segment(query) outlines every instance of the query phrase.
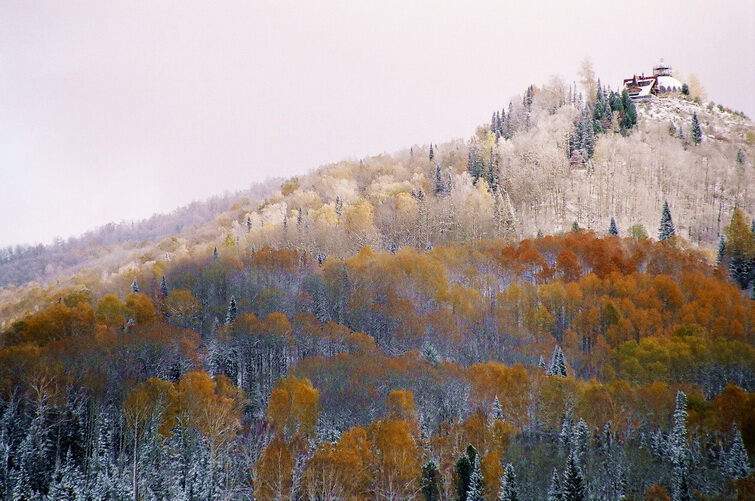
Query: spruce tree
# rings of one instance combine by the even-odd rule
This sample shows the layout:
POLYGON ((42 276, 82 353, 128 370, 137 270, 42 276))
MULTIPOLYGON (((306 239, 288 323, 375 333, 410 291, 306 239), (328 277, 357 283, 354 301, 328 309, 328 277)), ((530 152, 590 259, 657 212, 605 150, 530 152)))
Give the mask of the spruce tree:
POLYGON ((442 177, 442 172, 440 164, 436 162, 435 166, 434 185, 434 194, 437 196, 443 196, 446 192, 446 187, 442 177))
POLYGON ((548 490, 547 497, 547 501, 561 501, 563 500, 561 483, 558 471, 555 467, 552 474, 551 482, 548 490))
POLYGON ((163 300, 164 299, 168 296, 168 287, 167 285, 165 276, 163 275, 161 279, 160 286, 159 285, 160 295, 163 300))
POLYGON ((492 423, 497 420, 502 420, 504 416, 503 413, 502 407, 499 400, 497 394, 496 396, 490 410, 489 419, 492 423))
POLYGON ((136 279, 134 279, 131 284, 131 288, 133 293, 139 293, 140 291, 138 284, 136 279))
POLYGON ((431 162, 434 158, 434 152, 432 143, 430 144, 429 153, 429 159, 431 162))
POLYGON ((432 459, 422 468, 421 491, 425 501, 440 501, 442 489, 442 477, 436 464, 432 459))
POLYGON ((513 465, 509 463, 505 466, 503 475, 501 479, 501 484, 498 496, 496 501, 519 501, 518 490, 516 482, 516 476, 514 470, 513 465))
POLYGON ((480 466, 480 461, 479 454, 475 454, 472 470, 469 479, 469 484, 466 493, 466 501, 485 501, 483 490, 483 478, 480 466))
POLYGON ((695 144, 699 144, 702 140, 702 132, 700 124, 696 113, 693 113, 692 123, 691 130, 691 135, 692 139, 695 144))
POLYGON ((218 258, 218 252, 217 247, 214 247, 213 252, 213 259, 217 260, 218 258))
POLYGON ((472 473, 473 466, 468 454, 462 454, 457 461, 455 467, 457 483, 456 488, 459 501, 467 501, 467 493, 469 486, 471 473, 472 473))
POLYGON ((577 462, 574 452, 572 451, 569 456, 563 473, 562 494, 561 501, 585 501, 587 498, 585 480, 582 471, 577 462))
POLYGON ((611 235, 616 236, 620 235, 614 218, 612 216, 611 218, 608 233, 611 235))
POLYGON ((251 216, 247 216, 246 222, 247 228, 247 232, 250 233, 252 228, 252 223, 251 216))
POLYGON ((237 317, 237 304, 234 296, 232 296, 228 306, 227 313, 225 321, 226 325, 233 323, 237 317))
POLYGON ((689 95, 689 87, 687 83, 683 83, 682 87, 681 92, 683 95, 689 95))
POLYGON ((560 347, 561 346, 556 345, 553 352, 550 364, 546 373, 547 375, 552 376, 567 377, 567 366, 565 357, 560 347))
POLYGON ((659 230, 659 240, 662 241, 672 237, 675 235, 675 227, 673 222, 671 213, 667 201, 664 201, 661 218, 659 230))
POLYGON ((722 236, 719 240, 719 244, 717 254, 716 264, 719 268, 724 261, 726 253, 726 245, 725 241, 723 237, 722 236))
POLYGON ((749 463, 748 455, 743 442, 741 433, 735 423, 732 431, 733 437, 732 445, 728 452, 726 459, 726 468, 729 478, 736 479, 745 478, 749 476, 751 469, 749 463))

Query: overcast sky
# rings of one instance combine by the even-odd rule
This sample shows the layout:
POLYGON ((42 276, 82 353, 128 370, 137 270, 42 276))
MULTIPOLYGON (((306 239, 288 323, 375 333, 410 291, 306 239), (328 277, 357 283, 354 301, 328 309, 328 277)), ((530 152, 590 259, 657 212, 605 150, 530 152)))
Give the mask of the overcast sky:
POLYGON ((649 72, 661 57, 684 74, 697 73, 710 99, 755 116, 755 0, 582 2, 576 1, 530 2, 507 0, 465 2, 361 1, 324 2, 312 1, 82 1, 0 0, 0 245, 51 240, 54 236, 70 236, 111 221, 138 219, 228 190, 240 190, 265 177, 300 174, 324 163, 470 135, 474 127, 531 83, 544 84, 553 73, 574 80, 581 60, 588 56, 602 80, 616 88, 631 73, 649 72))

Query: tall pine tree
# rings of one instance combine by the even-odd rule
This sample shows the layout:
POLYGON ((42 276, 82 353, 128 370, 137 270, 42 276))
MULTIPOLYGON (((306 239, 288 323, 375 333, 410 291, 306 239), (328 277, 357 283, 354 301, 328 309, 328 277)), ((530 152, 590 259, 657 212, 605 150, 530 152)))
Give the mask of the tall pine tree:
POLYGON ((661 218, 659 229, 659 240, 662 241, 670 238, 675 235, 675 228, 669 206, 667 201, 664 201, 661 218))

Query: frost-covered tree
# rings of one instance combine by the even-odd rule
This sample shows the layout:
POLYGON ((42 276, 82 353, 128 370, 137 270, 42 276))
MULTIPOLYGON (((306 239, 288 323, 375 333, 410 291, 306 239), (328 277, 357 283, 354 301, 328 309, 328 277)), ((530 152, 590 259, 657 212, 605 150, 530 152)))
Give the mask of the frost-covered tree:
POLYGON ((134 279, 131 284, 131 289, 133 293, 139 293, 140 291, 139 286, 136 279, 134 279))
POLYGON ((443 178, 440 163, 436 162, 435 166, 434 181, 434 194, 439 197, 447 194, 448 190, 446 183, 443 178))
POLYGON ((735 423, 732 432, 732 444, 727 454, 726 461, 726 468, 729 477, 733 479, 745 478, 749 475, 751 470, 746 449, 745 449, 741 433, 735 423))
POLYGON ((619 234, 618 228, 614 218, 612 216, 611 218, 608 233, 614 236, 618 236, 619 234))
POLYGON ((562 489, 561 484, 560 477, 556 468, 554 468, 552 476, 547 495, 547 501, 563 501, 562 493, 562 489))
POLYGON ((676 404, 672 419, 672 426, 667 443, 667 454, 672 466, 672 477, 671 479, 672 501, 682 501, 689 499, 688 472, 689 449, 687 439, 687 430, 686 426, 687 412, 687 400, 685 392, 679 391, 676 395, 676 404))
POLYGON ((432 459, 422 467, 421 491, 425 501, 441 501, 442 485, 442 477, 437 465, 432 459))
POLYGON ((693 113, 691 129, 691 136, 692 140, 695 144, 699 144, 702 140, 702 131, 698 117, 697 113, 693 113))
POLYGON ((166 280, 166 277, 163 275, 161 279, 160 286, 159 285, 160 295, 163 300, 167 297, 169 292, 166 280))
POLYGON ((432 143, 430 143, 429 152, 429 159, 431 162, 434 158, 435 157, 432 143))
POLYGON ((499 491, 498 496, 496 501, 518 501, 519 499, 515 472, 512 464, 508 463, 504 468, 504 473, 501 479, 501 485, 499 491))
POLYGON ((662 241, 672 237, 675 235, 675 227, 672 218, 671 212, 667 201, 664 201, 658 235, 659 235, 659 240, 662 241))
POLYGON ((565 356, 559 345, 556 345, 549 365, 546 374, 551 376, 567 377, 567 365, 565 356))
POLYGON ((234 296, 232 296, 229 303, 228 307, 225 321, 226 325, 233 323, 237 317, 237 304, 234 296))
POLYGON ((471 473, 470 472, 469 483, 466 493, 466 501, 485 501, 483 490, 483 476, 481 471, 479 454, 475 454, 474 461, 471 473))
POLYGON ((502 420, 504 416, 503 413, 502 407, 499 400, 497 395, 496 395, 489 414, 489 419, 491 423, 497 420, 502 420))
POLYGON ((574 452, 572 451, 568 457, 566 465, 563 473, 562 492, 562 501, 585 501, 587 498, 587 492, 585 479, 574 452))

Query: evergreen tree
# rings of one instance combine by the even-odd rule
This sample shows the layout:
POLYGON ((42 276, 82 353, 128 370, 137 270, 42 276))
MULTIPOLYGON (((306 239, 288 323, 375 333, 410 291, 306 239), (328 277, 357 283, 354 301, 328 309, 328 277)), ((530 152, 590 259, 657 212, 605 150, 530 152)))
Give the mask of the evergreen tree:
POLYGON ((559 447, 562 452, 565 451, 571 450, 572 440, 573 442, 574 430, 572 417, 570 411, 567 411, 563 417, 561 430, 559 436, 559 447))
POLYGON ((675 228, 670 210, 667 201, 664 202, 659 230, 659 240, 662 241, 672 237, 675 235, 675 228))
POLYGON ((429 153, 429 159, 431 162, 434 158, 434 152, 432 143, 430 144, 429 153))
POLYGON ((516 476, 514 470, 513 465, 509 463, 505 466, 503 475, 501 479, 501 485, 498 496, 496 501, 517 501, 519 500, 516 482, 516 476))
POLYGON ((726 245, 725 241, 723 237, 722 236, 719 240, 719 244, 717 254, 716 265, 720 267, 721 265, 724 261, 726 253, 726 245))
POLYGON ((621 107, 623 110, 623 117, 621 121, 621 126, 622 130, 628 130, 637 124, 637 113, 635 105, 632 101, 626 89, 622 91, 621 98, 621 107))
POLYGON ((586 452, 587 454, 590 438, 590 431, 588 426, 584 419, 581 417, 576 426, 574 427, 573 432, 572 444, 573 452, 577 460, 584 464, 586 463, 586 452))
POLYGON ((683 83, 682 87, 681 92, 683 95, 689 95, 689 87, 687 83, 683 83))
POLYGON ((469 479, 469 484, 466 493, 466 501, 485 501, 483 493, 483 478, 480 466, 479 454, 476 454, 474 458, 473 467, 469 479))
POLYGON ((560 346, 556 345, 553 352, 550 364, 546 373, 546 374, 550 376, 554 376, 567 377, 567 366, 565 356, 561 350, 560 346))
POLYGON ((134 279, 131 284, 131 288, 133 293, 139 293, 140 291, 138 284, 136 279, 134 279))
POLYGON ((571 230, 573 232, 578 232, 580 229, 579 225, 577 221, 575 221, 572 223, 571 230))
POLYGON ((432 459, 422 468, 421 491, 425 501, 441 501, 442 483, 442 478, 439 470, 436 464, 432 459))
POLYGON ((747 452, 745 448, 740 430, 735 424, 732 431, 733 437, 732 445, 728 452, 726 460, 726 469, 729 477, 733 479, 747 478, 751 471, 747 452))
POLYGON ((562 490, 560 479, 558 472, 556 468, 554 468, 550 484, 547 495, 547 501, 563 501, 562 490))
POLYGON ((699 144, 702 140, 702 132, 700 124, 696 113, 693 113, 692 123, 691 130, 691 135, 692 139, 695 144, 699 144))
POLYGON ((232 296, 228 306, 227 313, 225 321, 226 325, 233 323, 237 317, 237 304, 234 296, 232 296))
POLYGON ((457 461, 455 467, 457 483, 457 493, 459 501, 467 501, 467 493, 470 483, 470 477, 472 473, 473 467, 472 463, 469 458, 468 454, 462 454, 457 461))
POLYGON ((612 216, 611 218, 608 233, 611 235, 616 236, 620 235, 614 218, 612 216))
POLYGON ((252 221, 250 216, 247 216, 246 222, 247 228, 247 232, 250 233, 251 233, 252 225, 252 221))
POLYGON ((160 295, 163 300, 164 299, 168 296, 168 287, 167 285, 165 276, 163 275, 161 279, 160 286, 159 285, 160 295))
POLYGON ((737 152, 736 159, 737 164, 741 165, 740 166, 744 165, 745 157, 743 152, 740 148, 737 152))
POLYGON ((676 395, 676 402, 675 409, 672 420, 672 427, 669 438, 668 451, 672 464, 676 466, 686 465, 688 450, 686 422, 687 416, 687 401, 686 394, 679 390, 676 395))
POLYGON ((434 194, 437 196, 441 196, 445 195, 447 191, 446 186, 443 180, 441 167, 440 163, 436 162, 435 166, 434 185, 434 194))
POLYGON ((730 275, 741 289, 747 289, 749 284, 755 279, 755 234, 747 223, 745 215, 743 211, 737 207, 734 208, 730 224, 725 228, 726 242, 726 246, 725 253, 728 263, 730 275))
POLYGON ((563 474, 562 493, 561 501, 585 501, 587 498, 585 480, 581 469, 577 462, 574 452, 569 455, 563 474))
POLYGON ((491 422, 498 420, 502 420, 504 416, 503 413, 502 407, 499 400, 497 394, 496 396, 490 410, 489 418, 491 422))
POLYGON ((217 260, 218 258, 218 252, 217 247, 214 247, 213 252, 213 259, 217 260))

